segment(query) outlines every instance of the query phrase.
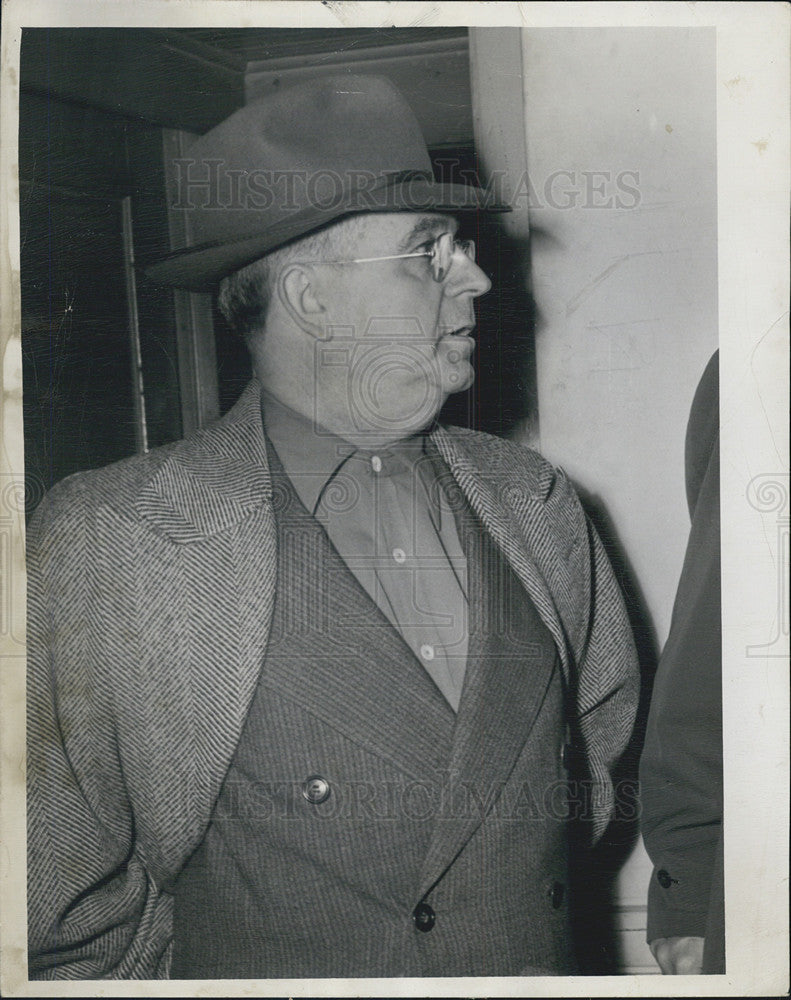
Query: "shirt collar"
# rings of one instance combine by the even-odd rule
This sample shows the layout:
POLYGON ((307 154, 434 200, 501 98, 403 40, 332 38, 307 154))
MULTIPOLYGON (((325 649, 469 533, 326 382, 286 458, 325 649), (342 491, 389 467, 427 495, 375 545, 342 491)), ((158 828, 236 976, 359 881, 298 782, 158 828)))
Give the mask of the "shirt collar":
POLYGON ((381 457, 385 475, 394 466, 394 471, 402 471, 405 465, 411 468, 425 453, 427 430, 385 447, 374 449, 361 448, 326 430, 279 401, 262 389, 262 415, 265 431, 276 451, 303 504, 309 511, 313 511, 327 481, 351 455, 364 456, 370 460, 375 454, 381 457))

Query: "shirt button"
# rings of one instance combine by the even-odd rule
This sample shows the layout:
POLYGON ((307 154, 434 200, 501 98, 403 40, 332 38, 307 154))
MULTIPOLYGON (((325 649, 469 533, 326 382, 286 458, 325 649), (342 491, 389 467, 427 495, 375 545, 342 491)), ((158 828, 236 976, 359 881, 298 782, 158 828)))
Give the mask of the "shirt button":
POLYGON ((420 648, 420 654, 422 658, 428 661, 433 660, 435 655, 435 651, 433 646, 429 644, 423 644, 420 648))
POLYGON ((425 933, 431 931, 435 924, 436 920, 436 915, 434 910, 428 903, 421 901, 414 909, 412 916, 416 929, 425 933))
POLYGON ((327 781, 323 778, 319 776, 311 776, 304 781, 302 787, 302 794, 307 801, 312 804, 320 804, 326 801, 330 795, 330 787, 327 781))
POLYGON ((393 558, 395 562, 399 564, 403 564, 406 560, 406 554, 404 550, 400 548, 395 548, 392 553, 393 558))
POLYGON ((374 472, 377 473, 381 472, 382 468, 382 460, 378 455, 374 455, 371 459, 371 465, 374 472))

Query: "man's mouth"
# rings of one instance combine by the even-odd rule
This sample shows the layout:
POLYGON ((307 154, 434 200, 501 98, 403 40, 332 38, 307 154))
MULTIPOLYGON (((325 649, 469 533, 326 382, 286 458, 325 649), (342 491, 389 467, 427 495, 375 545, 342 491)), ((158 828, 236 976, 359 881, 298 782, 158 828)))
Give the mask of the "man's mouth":
POLYGON ((477 344, 471 335, 474 329, 474 325, 465 325, 465 326, 447 330, 439 339, 434 348, 436 354, 443 357, 452 363, 463 361, 469 362, 477 344))

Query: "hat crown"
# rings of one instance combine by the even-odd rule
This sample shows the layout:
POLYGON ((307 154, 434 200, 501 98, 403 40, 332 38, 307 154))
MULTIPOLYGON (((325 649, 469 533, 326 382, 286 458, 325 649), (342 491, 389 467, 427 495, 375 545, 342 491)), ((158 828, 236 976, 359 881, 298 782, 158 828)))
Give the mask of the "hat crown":
POLYGON ((191 146, 180 165, 180 180, 187 185, 192 243, 202 244, 251 235, 282 220, 307 203, 332 205, 355 187, 362 189, 397 173, 417 171, 431 176, 431 163, 418 122, 400 92, 385 78, 366 76, 335 76, 313 80, 261 98, 238 110, 191 146))

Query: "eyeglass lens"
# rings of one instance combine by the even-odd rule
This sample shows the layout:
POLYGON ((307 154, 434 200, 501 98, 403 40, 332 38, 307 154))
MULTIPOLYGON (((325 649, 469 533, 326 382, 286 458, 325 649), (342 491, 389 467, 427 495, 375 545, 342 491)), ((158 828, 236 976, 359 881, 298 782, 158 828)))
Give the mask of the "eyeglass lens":
POLYGON ((435 241, 435 250, 432 260, 433 276, 435 280, 439 282, 443 281, 451 266, 453 253, 457 248, 471 260, 475 260, 475 245, 473 240, 456 240, 448 233, 444 233, 435 241))

